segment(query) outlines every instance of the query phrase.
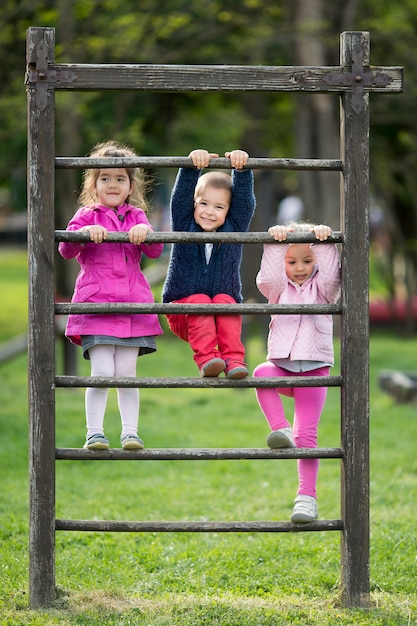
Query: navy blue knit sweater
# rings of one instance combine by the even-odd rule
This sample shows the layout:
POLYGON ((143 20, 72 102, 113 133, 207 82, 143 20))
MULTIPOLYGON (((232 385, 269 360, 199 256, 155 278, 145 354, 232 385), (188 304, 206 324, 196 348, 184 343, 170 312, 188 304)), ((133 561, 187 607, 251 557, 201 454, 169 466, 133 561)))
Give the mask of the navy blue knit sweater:
MULTIPOLYGON (((172 247, 168 271, 162 294, 163 302, 171 302, 198 293, 203 293, 211 297, 217 294, 224 293, 230 295, 238 302, 242 302, 240 270, 242 255, 242 244, 214 243, 211 258, 207 265, 205 255, 205 244, 185 244, 175 243, 172 247)), ((231 204, 224 223, 216 232, 244 232, 248 230, 255 208, 255 199, 253 185, 253 174, 251 170, 234 170, 232 172, 232 195, 231 204)), ((194 190, 202 170, 184 168, 179 170, 172 193, 170 205, 172 230, 184 232, 204 232, 194 219, 194 190)))

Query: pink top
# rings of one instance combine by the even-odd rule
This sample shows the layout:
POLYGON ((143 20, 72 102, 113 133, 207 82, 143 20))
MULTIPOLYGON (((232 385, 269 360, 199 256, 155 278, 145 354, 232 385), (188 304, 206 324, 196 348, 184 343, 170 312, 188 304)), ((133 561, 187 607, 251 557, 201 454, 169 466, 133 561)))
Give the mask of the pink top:
MULTIPOLYGON (((143 253, 150 258, 158 258, 163 250, 163 244, 157 243, 135 245, 130 243, 96 243, 60 242, 58 249, 60 254, 66 259, 76 258, 81 268, 76 281, 72 302, 110 303, 119 302, 133 302, 152 303, 154 300, 150 286, 141 269, 140 264, 143 253)), ((66 335, 74 344, 81 345, 81 335, 104 335, 120 337, 133 337, 159 335, 163 333, 156 314, 73 314, 68 317, 66 335)), ((101 225, 111 232, 127 232, 135 224, 146 224, 150 226, 145 213, 142 209, 126 204, 118 207, 117 216, 114 210, 104 206, 86 207, 80 208, 68 224, 67 231, 75 231, 87 225, 101 225)))
MULTIPOLYGON (((340 262, 337 247, 333 244, 313 244, 317 263, 313 274, 301 286, 288 279, 285 268, 285 256, 290 244, 265 244, 260 269, 256 280, 258 288, 271 304, 335 304, 340 296, 340 262)), ((292 314, 290 315, 271 315, 267 360, 289 358, 293 360, 304 360, 334 363, 333 339, 332 334, 333 330, 332 315, 292 314)))

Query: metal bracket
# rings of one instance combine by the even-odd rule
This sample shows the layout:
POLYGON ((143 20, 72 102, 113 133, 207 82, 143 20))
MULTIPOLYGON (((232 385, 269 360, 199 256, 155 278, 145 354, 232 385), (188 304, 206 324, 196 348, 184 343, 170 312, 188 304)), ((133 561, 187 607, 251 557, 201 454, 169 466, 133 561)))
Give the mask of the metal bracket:
POLYGON ((25 81, 25 85, 35 85, 36 93, 36 104, 41 112, 47 107, 47 90, 54 85, 61 83, 70 83, 77 79, 77 75, 69 71, 50 70, 48 64, 48 49, 45 40, 41 40, 36 48, 36 68, 30 67, 26 70, 25 81))
POLYGON ((392 78, 387 74, 379 72, 366 71, 363 61, 364 53, 361 46, 355 45, 352 55, 353 63, 351 72, 341 73, 332 72, 323 77, 323 81, 332 86, 352 86, 352 108, 355 114, 359 115, 363 109, 364 105, 364 87, 372 88, 373 87, 384 87, 392 82, 392 78))

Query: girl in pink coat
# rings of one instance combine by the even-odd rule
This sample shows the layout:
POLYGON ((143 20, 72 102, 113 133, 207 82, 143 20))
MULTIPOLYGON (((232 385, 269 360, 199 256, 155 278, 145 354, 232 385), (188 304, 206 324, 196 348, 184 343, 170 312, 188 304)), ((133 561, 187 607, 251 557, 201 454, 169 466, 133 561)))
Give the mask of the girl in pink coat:
MULTIPOLYGON (((81 268, 76 281, 72 302, 102 303, 107 302, 154 302, 149 284, 141 270, 140 264, 143 253, 150 258, 160 257, 164 244, 154 243, 146 244, 147 233, 153 230, 147 218, 147 205, 145 197, 145 180, 142 172, 134 168, 104 168, 86 170, 79 200, 81 206, 68 224, 67 231, 89 232, 90 242, 60 242, 58 250, 65 259, 76 258, 81 268), (128 232, 129 243, 104 243, 110 232, 128 232)), ((156 351, 155 336, 163 333, 156 314, 74 314, 69 316, 65 334, 71 342, 82 346, 84 358, 91 360, 91 376, 108 377, 135 377, 138 356, 156 351)), ((85 398, 87 430, 85 449, 109 449, 109 442, 104 433, 104 417, 109 389, 88 387, 85 398)), ((139 403, 139 392, 137 388, 118 388, 117 392, 122 424, 121 444, 124 449, 142 449, 144 444, 138 433, 139 403)), ((136 157, 135 152, 115 142, 110 141, 96 146, 91 153, 90 157, 136 157)))
MULTIPOLYGON (((257 283, 258 288, 271 304, 317 304, 336 303, 340 295, 340 261, 336 244, 265 244, 257 283)), ((328 376, 334 361, 332 315, 292 314, 288 315, 272 315, 268 340, 267 362, 260 365, 254 371, 254 377, 328 376)), ((256 394, 259 405, 271 429, 266 443, 272 448, 317 448, 318 425, 327 395, 327 387, 290 387, 286 388, 256 388, 256 394), (294 398, 294 422, 293 429, 285 416, 281 395, 294 398)), ((299 459, 297 463, 299 484, 291 520, 296 523, 311 522, 317 518, 318 513, 316 488, 319 464, 319 459, 299 459)), ((270 228, 269 232, 277 241, 285 242, 289 231, 313 232, 318 240, 325 241, 333 232, 328 226, 295 223, 288 226, 277 225, 270 228)))

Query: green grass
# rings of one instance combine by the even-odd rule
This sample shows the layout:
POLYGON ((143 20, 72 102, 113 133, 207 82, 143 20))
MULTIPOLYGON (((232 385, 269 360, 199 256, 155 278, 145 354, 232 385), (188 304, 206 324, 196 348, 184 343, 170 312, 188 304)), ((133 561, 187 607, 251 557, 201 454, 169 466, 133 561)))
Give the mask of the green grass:
POLYGON ((27 328, 28 308, 27 267, 27 254, 20 249, 8 248, 6 247, 0 251, 0 279, 2 303, 0 309, 0 343, 17 335, 26 332, 27 328))
MULTIPOLYGON (((411 625, 417 623, 415 507, 417 421, 414 406, 397 404, 378 389, 378 372, 382 369, 414 370, 417 340, 374 333, 371 342, 371 606, 370 610, 346 609, 340 603, 340 533, 121 533, 57 532, 56 550, 57 600, 52 608, 36 611, 28 609, 27 359, 25 354, 0 366, 0 481, 0 624, 15 625, 206 625, 245 626, 272 625, 411 625)), ((289 520, 297 483, 295 461, 263 461, 57 462, 57 518, 139 520, 289 520)), ((145 389, 141 391, 140 433, 149 447, 264 447, 268 429, 251 390, 145 389)), ((84 389, 58 389, 56 397, 56 437, 58 447, 80 447, 85 439, 84 389)), ((138 376, 197 375, 188 345, 167 334, 160 340, 158 353, 139 359, 138 376)), ((319 477, 319 517, 331 519, 340 517, 340 468, 337 460, 322 460, 319 477)), ((320 428, 320 446, 339 446, 340 391, 330 389, 320 428)), ((117 447, 120 427, 115 390, 110 391, 105 430, 113 445, 117 447)), ((248 362, 251 369, 264 357, 264 340, 253 336, 248 342, 248 362)), ((24 305, 14 312, 13 327, 19 332, 25 329, 24 305)), ((15 288, 26 293, 24 263, 14 278, 15 288)), ((80 373, 88 373, 88 364, 79 359, 80 373)), ((0 284, 3 290, 3 253, 0 257, 0 284)), ((61 374, 61 357, 57 352, 57 369, 61 374)))

